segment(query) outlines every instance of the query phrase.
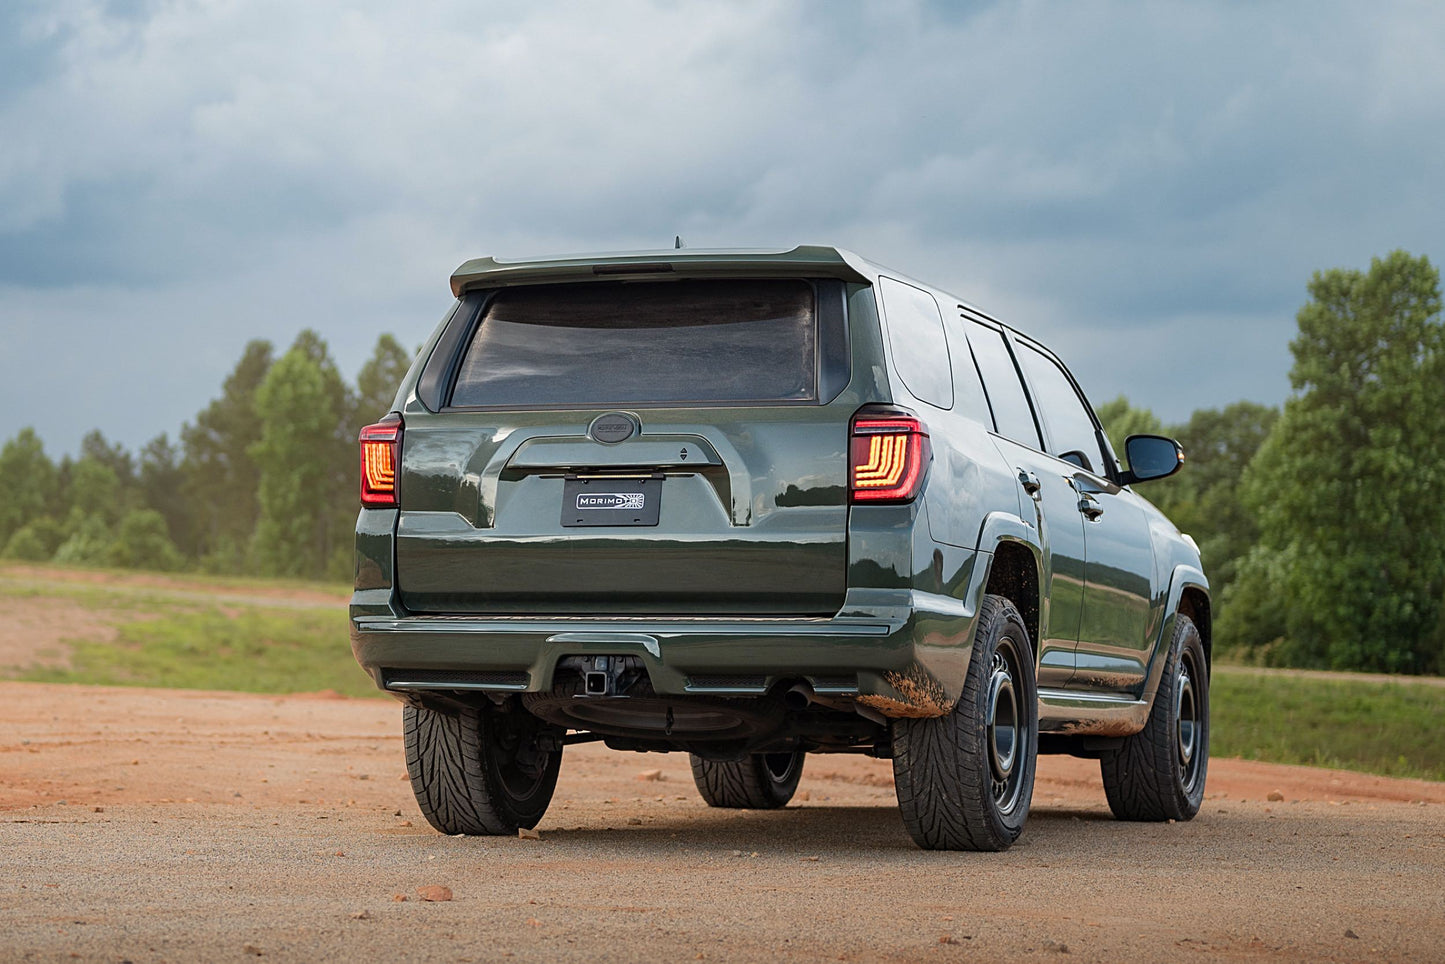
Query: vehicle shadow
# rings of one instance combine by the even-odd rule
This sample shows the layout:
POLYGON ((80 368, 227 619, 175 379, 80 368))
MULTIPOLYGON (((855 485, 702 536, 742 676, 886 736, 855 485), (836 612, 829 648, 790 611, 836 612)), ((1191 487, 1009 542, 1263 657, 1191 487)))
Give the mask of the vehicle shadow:
POLYGON ((601 826, 593 822, 571 827, 563 817, 561 827, 541 831, 547 841, 589 843, 605 841, 612 847, 621 841, 641 845, 664 845, 671 849, 688 842, 728 850, 819 854, 848 852, 860 847, 883 849, 913 849, 913 845, 901 823, 896 807, 842 806, 811 806, 770 811, 718 810, 676 812, 621 808, 601 826))
MULTIPOLYGON (((917 855, 920 851, 905 830, 896 806, 829 806, 811 805, 772 811, 719 810, 676 812, 621 808, 602 822, 569 823, 565 816, 542 825, 542 838, 552 844, 590 849, 603 846, 616 855, 631 853, 637 856, 681 849, 720 851, 729 856, 784 856, 799 859, 856 858, 860 853, 917 855)), ((1117 825, 1106 811, 1071 808, 1045 808, 1032 811, 1019 845, 1045 843, 1050 847, 1065 845, 1088 825, 1087 835, 1117 825)))

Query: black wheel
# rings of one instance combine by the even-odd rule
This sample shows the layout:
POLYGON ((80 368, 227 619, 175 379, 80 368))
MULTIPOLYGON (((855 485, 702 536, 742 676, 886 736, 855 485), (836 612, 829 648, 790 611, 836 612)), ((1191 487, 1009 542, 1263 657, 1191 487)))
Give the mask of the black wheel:
POLYGON ((404 707, 403 720, 406 762, 413 789, 423 815, 434 828, 448 834, 493 835, 515 834, 520 827, 532 828, 541 820, 554 793, 562 752, 539 750, 537 740, 541 724, 527 712, 489 707, 464 709, 454 716, 410 705, 404 707))
POLYGON ((1140 821, 1187 820, 1196 815, 1202 802, 1207 772, 1209 743, 1209 677, 1200 634, 1190 618, 1177 613, 1171 645, 1148 721, 1142 731, 1126 739, 1123 747, 1101 758, 1101 772, 1109 805, 1117 819, 1140 821))
POLYGON ((711 807, 741 809, 776 809, 785 806, 796 792, 804 766, 805 752, 754 754, 741 761, 727 762, 710 761, 695 754, 690 755, 693 778, 700 794, 711 807))
POLYGON ((1021 834, 1031 803, 1038 743, 1037 696, 1032 649, 1026 628, 1015 606, 1004 597, 989 595, 984 600, 964 689, 952 712, 942 717, 926 719, 899 719, 892 722, 895 785, 903 822, 916 844, 927 849, 997 851, 1007 849, 1021 834))

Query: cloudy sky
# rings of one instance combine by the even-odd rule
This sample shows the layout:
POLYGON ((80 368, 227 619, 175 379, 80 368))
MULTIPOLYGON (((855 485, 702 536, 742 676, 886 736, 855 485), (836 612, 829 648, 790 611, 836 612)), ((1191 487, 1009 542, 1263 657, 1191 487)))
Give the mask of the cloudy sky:
POLYGON ((266 337, 283 349, 304 326, 321 331, 345 372, 353 375, 382 331, 417 345, 451 303, 446 276, 465 258, 667 246, 678 233, 693 247, 812 242, 839 244, 963 296, 1055 346, 1097 402, 1122 392, 1170 420, 1241 398, 1276 404, 1287 395, 1288 344, 1311 271, 1357 265, 1397 247, 1445 259, 1445 5, 1434 3, 828 2, 354 2, 238 0, 10 0, 0 5, 0 439, 34 424, 53 455, 73 450, 91 427, 131 446, 180 427, 213 397, 249 338, 266 337))

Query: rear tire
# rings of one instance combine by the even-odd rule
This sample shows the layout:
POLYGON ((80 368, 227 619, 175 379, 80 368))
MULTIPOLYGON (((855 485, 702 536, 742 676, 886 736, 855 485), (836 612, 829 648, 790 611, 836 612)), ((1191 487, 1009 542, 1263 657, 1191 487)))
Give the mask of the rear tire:
POLYGON ((1201 637, 1190 617, 1177 613, 1170 649, 1145 729, 1126 739, 1122 748, 1101 758, 1100 766, 1107 799, 1116 819, 1136 821, 1190 820, 1202 803, 1207 772, 1209 741, 1209 678, 1201 637))
POLYGON ((736 762, 711 761, 694 754, 690 755, 693 777, 699 793, 710 807, 738 809, 777 809, 786 805, 796 792, 802 773, 805 757, 803 750, 790 753, 755 754, 736 762))
POLYGON ((921 848, 940 850, 1002 851, 1012 845, 1021 833, 1030 808, 1038 743, 1037 696, 1032 649, 1027 631, 1014 604, 1002 596, 988 595, 984 599, 963 692, 952 711, 943 717, 923 719, 897 719, 892 722, 895 784, 901 816, 910 835, 921 848))
POLYGON ((422 814, 435 829, 451 835, 511 835, 523 827, 531 829, 541 820, 553 795, 560 767, 561 750, 545 751, 538 749, 539 720, 519 708, 509 711, 493 707, 467 708, 454 715, 409 705, 402 711, 407 770, 422 814))

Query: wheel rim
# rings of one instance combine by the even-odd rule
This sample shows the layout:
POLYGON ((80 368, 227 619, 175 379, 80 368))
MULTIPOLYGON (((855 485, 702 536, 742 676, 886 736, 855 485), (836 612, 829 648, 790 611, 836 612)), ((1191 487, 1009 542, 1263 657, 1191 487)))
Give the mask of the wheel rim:
POLYGON ((513 800, 522 801, 529 799, 546 780, 551 754, 536 747, 533 734, 520 732, 510 727, 497 726, 493 734, 494 751, 491 755, 496 776, 504 789, 513 800))
POLYGON ((993 800, 1002 813, 1010 813, 1017 804, 1022 781, 1021 746, 1023 723, 1016 681, 1021 678, 1017 653, 1010 638, 1000 640, 991 660, 986 721, 986 734, 993 800))
POLYGON ((771 781, 777 785, 785 784, 792 776, 798 763, 799 755, 794 753, 775 753, 762 755, 765 769, 771 781))
POLYGON ((1180 784, 1186 792, 1192 791, 1198 778, 1203 760, 1203 718, 1195 683, 1197 669, 1191 654, 1185 653, 1180 660, 1175 685, 1174 718, 1178 759, 1178 772, 1180 784))

